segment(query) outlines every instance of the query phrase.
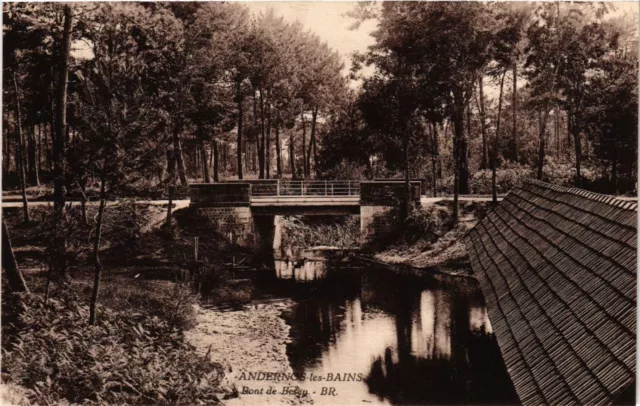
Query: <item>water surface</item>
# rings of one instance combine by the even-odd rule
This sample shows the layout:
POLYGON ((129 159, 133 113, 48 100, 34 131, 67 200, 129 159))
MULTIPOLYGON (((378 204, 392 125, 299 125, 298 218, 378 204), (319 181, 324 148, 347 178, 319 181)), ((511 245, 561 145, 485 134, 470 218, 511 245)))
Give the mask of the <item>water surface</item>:
POLYGON ((273 273, 259 278, 255 295, 262 300, 282 298, 293 302, 293 306, 283 313, 284 320, 291 326, 291 342, 286 350, 295 373, 334 378, 332 382, 304 382, 299 385, 309 391, 316 404, 442 404, 519 403, 505 368, 487 314, 483 298, 475 279, 442 275, 421 275, 399 274, 388 269, 351 266, 341 261, 339 255, 327 255, 316 251, 299 251, 277 256, 273 273), (334 387, 337 396, 320 396, 323 387, 334 387))

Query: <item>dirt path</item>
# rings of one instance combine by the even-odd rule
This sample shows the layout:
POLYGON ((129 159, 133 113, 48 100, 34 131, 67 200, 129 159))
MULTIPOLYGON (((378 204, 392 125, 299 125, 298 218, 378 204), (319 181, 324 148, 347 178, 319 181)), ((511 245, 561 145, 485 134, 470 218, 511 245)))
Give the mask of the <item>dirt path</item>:
POLYGON ((197 307, 197 326, 185 334, 187 341, 196 347, 198 352, 205 354, 209 351, 211 360, 223 363, 227 375, 225 385, 229 388, 235 387, 239 394, 238 398, 224 400, 227 405, 294 405, 308 403, 308 397, 297 395, 281 395, 282 388, 292 384, 263 380, 249 379, 249 373, 274 373, 289 374, 293 372, 289 364, 286 352, 286 345, 289 341, 289 327, 278 315, 291 304, 284 303, 280 304, 257 304, 235 311, 218 311, 197 307), (279 392, 273 396, 265 394, 271 386, 279 392), (247 388, 254 392, 248 395, 247 388))

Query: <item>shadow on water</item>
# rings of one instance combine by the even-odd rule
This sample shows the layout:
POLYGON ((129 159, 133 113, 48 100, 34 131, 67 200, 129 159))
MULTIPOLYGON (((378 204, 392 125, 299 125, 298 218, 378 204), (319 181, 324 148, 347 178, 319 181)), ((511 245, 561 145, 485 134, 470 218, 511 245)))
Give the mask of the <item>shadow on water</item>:
MULTIPOLYGON (((287 352, 293 371, 299 374, 322 376, 331 375, 334 379, 321 385, 335 387, 339 397, 334 399, 321 396, 313 398, 316 404, 458 404, 515 404, 519 401, 507 373, 488 318, 483 298, 475 279, 450 277, 445 275, 401 275, 391 270, 351 266, 343 261, 344 256, 342 252, 299 251, 276 255, 274 271, 263 274, 255 280, 254 301, 283 299, 293 303, 282 315, 291 328, 287 352)), ((320 388, 307 381, 309 392, 320 388)))

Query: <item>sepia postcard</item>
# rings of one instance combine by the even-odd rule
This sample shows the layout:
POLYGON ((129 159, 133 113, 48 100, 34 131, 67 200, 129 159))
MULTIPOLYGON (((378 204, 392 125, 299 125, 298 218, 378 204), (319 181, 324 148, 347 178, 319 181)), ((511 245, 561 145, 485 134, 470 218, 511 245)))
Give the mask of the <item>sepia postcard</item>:
POLYGON ((2 2, 2 256, 0 405, 532 405, 632 405, 636 403, 639 13, 638 2, 545 2, 379 1, 172 1, 2 2))

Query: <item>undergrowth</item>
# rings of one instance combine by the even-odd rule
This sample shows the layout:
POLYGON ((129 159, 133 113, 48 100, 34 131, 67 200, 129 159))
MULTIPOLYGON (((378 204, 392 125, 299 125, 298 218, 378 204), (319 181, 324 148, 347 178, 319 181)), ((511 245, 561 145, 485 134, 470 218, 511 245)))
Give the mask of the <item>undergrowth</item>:
POLYGON ((489 202, 460 202, 459 211, 459 222, 454 224, 452 215, 453 211, 453 202, 440 202, 423 208, 412 211, 408 218, 403 221, 398 220, 397 213, 392 212, 392 216, 396 216, 395 221, 390 232, 369 243, 366 249, 375 253, 375 257, 382 262, 407 265, 422 268, 438 268, 442 271, 457 273, 468 273, 468 261, 466 248, 462 240, 467 231, 474 226, 476 222, 484 216, 489 207, 489 202))
POLYGON ((282 245, 303 248, 308 248, 318 246, 329 246, 344 249, 349 249, 358 248, 361 244, 361 234, 359 217, 355 216, 350 216, 338 221, 335 216, 331 216, 329 221, 323 221, 324 218, 313 219, 309 218, 289 217, 285 218, 283 223, 282 238, 282 245))
POLYGON ((41 296, 33 294, 3 295, 3 306, 17 308, 17 316, 8 328, 16 332, 7 337, 3 334, 2 363, 3 381, 24 386, 32 403, 40 404, 220 404, 218 388, 223 375, 221 366, 196 353, 183 339, 182 329, 167 319, 140 312, 103 308, 95 326, 87 325, 88 306, 70 290, 44 304, 41 296))

